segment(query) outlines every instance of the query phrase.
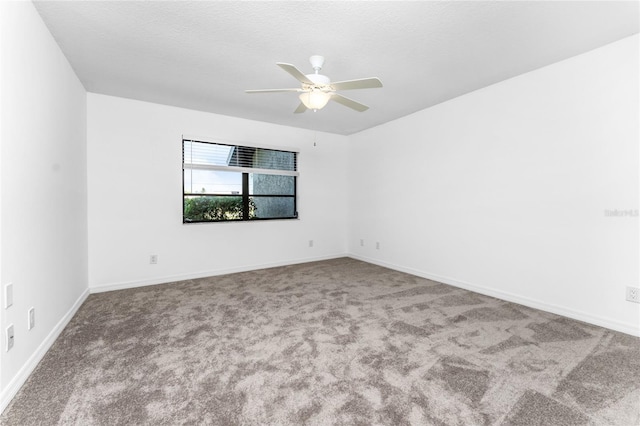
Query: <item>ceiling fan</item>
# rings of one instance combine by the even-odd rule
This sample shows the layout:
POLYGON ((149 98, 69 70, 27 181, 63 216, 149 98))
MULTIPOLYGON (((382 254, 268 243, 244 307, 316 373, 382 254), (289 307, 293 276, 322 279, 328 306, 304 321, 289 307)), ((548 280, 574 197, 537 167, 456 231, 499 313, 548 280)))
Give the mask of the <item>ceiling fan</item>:
POLYGON ((335 92, 341 90, 349 90, 356 89, 377 88, 382 87, 382 82, 375 77, 335 82, 331 82, 328 76, 318 74, 324 63, 324 56, 315 55, 310 57, 310 61, 315 73, 305 75, 293 65, 285 63, 277 63, 277 65, 297 79, 301 84, 301 88, 271 89, 246 90, 246 93, 263 93, 286 92, 296 92, 301 94, 299 96, 301 103, 293 113, 302 113, 309 109, 316 111, 322 108, 331 100, 360 112, 365 111, 370 107, 335 92))

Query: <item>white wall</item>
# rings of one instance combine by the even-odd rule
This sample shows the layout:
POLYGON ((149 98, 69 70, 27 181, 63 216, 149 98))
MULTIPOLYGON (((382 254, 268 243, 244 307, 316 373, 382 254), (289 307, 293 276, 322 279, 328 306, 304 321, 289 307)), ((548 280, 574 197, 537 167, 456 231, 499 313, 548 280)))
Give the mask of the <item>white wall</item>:
POLYGON ((86 125, 86 92, 39 16, 31 2, 0 2, 0 46, 1 196, 1 266, 0 279, 3 286, 12 281, 14 288, 14 305, 5 310, 3 300, 1 306, 2 348, 0 352, 0 411, 6 405, 87 294, 86 125), (10 352, 5 351, 5 328, 12 323, 15 329, 15 346, 10 352), (27 331, 27 309, 35 307, 36 327, 27 331))
POLYGON ((172 281, 182 279, 346 255, 346 203, 347 137, 305 130, 184 109, 89 93, 88 98, 89 277, 90 288, 95 291, 172 281), (215 138, 223 140, 299 149, 298 208, 301 219, 251 222, 182 224, 182 134, 215 138), (153 254, 158 255, 158 265, 150 265, 149 257, 153 254), (312 239, 315 247, 309 249, 308 241, 312 239), (317 136, 317 146, 312 146, 317 136))
POLYGON ((625 285, 639 286, 638 217, 605 217, 605 209, 637 210, 639 206, 638 35, 477 91, 351 137, 349 250, 356 257, 634 334, 640 334, 640 305, 625 301, 625 285))

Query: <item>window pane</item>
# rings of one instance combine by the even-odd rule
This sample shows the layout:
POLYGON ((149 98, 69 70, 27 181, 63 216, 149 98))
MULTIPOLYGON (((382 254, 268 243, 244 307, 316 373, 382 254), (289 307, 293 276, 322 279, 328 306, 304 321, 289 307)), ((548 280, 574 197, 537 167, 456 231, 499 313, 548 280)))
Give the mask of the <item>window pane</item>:
POLYGON ((233 195, 242 193, 242 173, 238 172, 229 172, 209 170, 184 169, 184 194, 228 194, 233 195))
POLYGON ((215 221, 238 220, 243 220, 243 211, 242 197, 238 196, 184 196, 184 222, 205 221, 215 221))
POLYGON ((290 176, 272 175, 251 173, 249 176, 249 195, 295 195, 295 176, 290 176))
POLYGON ((260 218, 264 219, 271 218, 290 218, 295 217, 294 197, 268 197, 252 196, 250 199, 251 209, 253 213, 250 218, 260 218))

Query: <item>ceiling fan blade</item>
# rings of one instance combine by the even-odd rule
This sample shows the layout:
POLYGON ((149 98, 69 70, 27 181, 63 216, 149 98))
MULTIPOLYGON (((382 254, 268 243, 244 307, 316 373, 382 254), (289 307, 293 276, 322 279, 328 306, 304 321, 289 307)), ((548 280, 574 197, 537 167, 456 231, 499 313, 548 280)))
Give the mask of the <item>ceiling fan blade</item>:
POLYGON ((277 63, 277 65, 290 74, 300 82, 305 84, 314 85, 314 83, 308 78, 299 70, 293 65, 285 63, 277 63))
POLYGON ((365 105, 344 96, 335 93, 331 95, 331 100, 332 100, 341 104, 348 107, 360 112, 366 111, 369 107, 365 105))
POLYGON ((295 113, 304 113, 307 109, 307 107, 301 102, 294 112, 295 113))
POLYGON ((285 92, 300 92, 303 90, 299 88, 289 88, 287 89, 261 89, 249 90, 245 90, 245 93, 266 93, 285 92))
POLYGON ((367 88, 378 88, 383 86, 381 81, 375 77, 370 77, 372 78, 367 78, 336 82, 332 82, 331 85, 335 90, 366 89, 367 88))

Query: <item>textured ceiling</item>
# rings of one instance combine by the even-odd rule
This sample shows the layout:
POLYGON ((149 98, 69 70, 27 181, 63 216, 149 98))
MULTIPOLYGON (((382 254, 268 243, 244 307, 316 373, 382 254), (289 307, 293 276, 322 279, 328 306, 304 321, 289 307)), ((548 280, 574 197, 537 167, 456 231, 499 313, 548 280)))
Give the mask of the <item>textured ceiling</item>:
POLYGON ((499 1, 443 2, 197 2, 47 1, 34 4, 88 91, 281 124, 342 134, 349 134, 378 125, 469 92, 581 53, 636 33, 639 29, 639 2, 594 1, 510 2, 499 1), (299 87, 295 79, 276 66, 276 62, 292 63, 306 73, 313 72, 307 58, 315 53, 327 57, 322 72, 334 81, 376 76, 382 80, 384 88, 349 91, 344 94, 370 106, 368 111, 359 113, 333 102, 317 113, 292 114, 299 102, 295 93, 245 94, 244 89, 299 87))

